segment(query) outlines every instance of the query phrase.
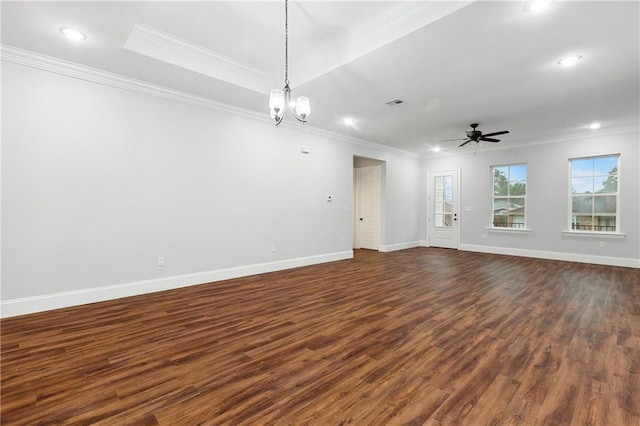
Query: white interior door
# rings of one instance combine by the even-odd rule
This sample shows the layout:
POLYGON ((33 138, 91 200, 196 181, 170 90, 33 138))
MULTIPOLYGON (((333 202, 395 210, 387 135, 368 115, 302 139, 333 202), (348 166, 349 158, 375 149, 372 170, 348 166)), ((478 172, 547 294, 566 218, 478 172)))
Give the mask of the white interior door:
POLYGON ((430 246, 450 248, 458 249, 459 233, 459 221, 458 170, 434 172, 428 172, 428 241, 430 246))
POLYGON ((362 248, 375 250, 379 250, 380 233, 381 167, 378 166, 355 168, 356 178, 356 220, 355 227, 356 231, 355 248, 362 248))

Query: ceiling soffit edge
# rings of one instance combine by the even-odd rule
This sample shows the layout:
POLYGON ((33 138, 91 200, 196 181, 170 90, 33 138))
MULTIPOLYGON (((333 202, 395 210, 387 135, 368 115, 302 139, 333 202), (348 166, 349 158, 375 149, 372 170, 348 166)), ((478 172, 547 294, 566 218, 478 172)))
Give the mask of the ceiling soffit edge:
POLYGON ((336 69, 387 45, 448 15, 473 3, 478 0, 468 0, 457 2, 432 2, 426 1, 402 2, 375 17, 371 20, 349 31, 347 36, 349 40, 349 49, 345 51, 343 40, 338 40, 333 43, 325 44, 318 48, 308 50, 296 60, 292 61, 300 77, 296 79, 296 84, 300 85, 322 76, 336 69))
MULTIPOLYGON (((300 86, 387 45, 472 3, 477 0, 468 0, 461 2, 402 2, 348 32, 349 49, 344 50, 344 40, 340 39, 318 45, 292 60, 292 68, 296 69, 296 76, 295 86, 300 86)), ((268 94, 272 88, 277 86, 275 75, 199 45, 179 38, 145 24, 136 23, 123 47, 130 51, 263 94, 268 94)))
POLYGON ((263 94, 269 94, 275 83, 275 77, 268 73, 224 55, 178 38, 149 26, 138 23, 136 24, 124 45, 125 49, 192 71, 263 94))
MULTIPOLYGON (((268 114, 215 101, 207 98, 149 83, 95 68, 90 67, 4 44, 0 44, 0 60, 5 61, 94 83, 191 105, 266 123, 272 125, 273 123, 268 114)), ((393 147, 381 145, 371 141, 350 136, 296 122, 287 122, 287 126, 310 133, 336 140, 392 153, 409 158, 420 159, 418 154, 393 147)))

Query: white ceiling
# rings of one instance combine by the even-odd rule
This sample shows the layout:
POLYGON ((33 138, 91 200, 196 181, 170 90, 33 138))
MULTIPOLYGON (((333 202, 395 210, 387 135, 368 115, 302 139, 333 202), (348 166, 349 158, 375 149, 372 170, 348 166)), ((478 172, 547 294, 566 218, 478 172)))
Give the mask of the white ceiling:
MULTIPOLYGON (((585 126, 594 120, 602 123, 601 133, 640 126, 640 4, 636 1, 555 1, 547 11, 536 13, 527 10, 526 2, 512 1, 314 1, 292 1, 289 5, 289 74, 294 96, 310 96, 312 109, 308 125, 427 156, 436 145, 447 151, 458 150, 459 142, 442 140, 463 137, 470 123, 477 122, 484 133, 509 129, 498 146, 505 147, 577 137, 590 131, 585 126), (572 68, 563 68, 556 62, 568 54, 579 54, 584 58, 572 68), (390 108, 384 102, 398 98, 405 104, 390 108), (340 121, 347 116, 356 120, 351 128, 340 121)), ((284 1, 118 2, 2 2, 2 43, 104 70, 268 114, 268 89, 284 86, 284 1), (89 37, 83 43, 71 43, 59 34, 60 26, 77 27, 89 37)))

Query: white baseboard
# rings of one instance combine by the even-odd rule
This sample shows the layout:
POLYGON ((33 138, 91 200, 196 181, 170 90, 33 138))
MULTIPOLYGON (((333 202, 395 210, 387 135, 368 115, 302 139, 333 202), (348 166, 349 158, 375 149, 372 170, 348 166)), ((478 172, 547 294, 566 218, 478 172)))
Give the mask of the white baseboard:
POLYGON ((616 266, 636 268, 640 268, 640 259, 624 258, 569 253, 522 249, 489 246, 466 244, 460 244, 460 250, 496 254, 512 255, 513 256, 539 258, 544 259, 596 264, 612 266, 616 266))
POLYGON ((382 245, 379 247, 379 251, 382 252, 389 252, 407 249, 421 246, 419 241, 412 241, 410 242, 401 243, 386 245, 382 245))
POLYGON ((161 278, 93 288, 24 298, 0 301, 0 317, 3 318, 92 303, 167 290, 235 278, 322 263, 353 258, 353 250, 339 252, 251 265, 161 278))
POLYGON ((428 241, 426 240, 421 240, 419 241, 420 247, 430 247, 430 245, 428 241))

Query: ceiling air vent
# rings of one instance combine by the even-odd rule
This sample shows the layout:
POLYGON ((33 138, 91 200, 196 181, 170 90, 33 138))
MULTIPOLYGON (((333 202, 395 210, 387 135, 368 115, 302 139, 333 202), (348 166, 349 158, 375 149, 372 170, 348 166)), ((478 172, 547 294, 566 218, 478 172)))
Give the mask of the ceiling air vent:
POLYGON ((389 106, 394 107, 404 104, 404 101, 396 98, 397 99, 395 99, 385 102, 385 104, 389 106))

